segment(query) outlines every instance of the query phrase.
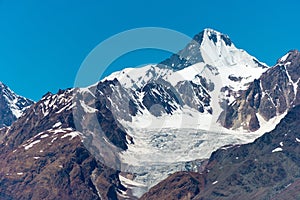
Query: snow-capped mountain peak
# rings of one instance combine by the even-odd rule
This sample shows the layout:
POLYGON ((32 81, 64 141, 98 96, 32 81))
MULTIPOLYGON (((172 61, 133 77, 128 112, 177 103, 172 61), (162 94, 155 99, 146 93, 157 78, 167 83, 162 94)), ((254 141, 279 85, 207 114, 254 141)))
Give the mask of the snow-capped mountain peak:
POLYGON ((223 33, 217 31, 210 28, 206 28, 205 30, 204 28, 203 35, 207 37, 211 40, 216 44, 222 42, 222 41, 225 42, 226 46, 232 46, 233 44, 231 40, 228 35, 225 34, 221 34, 223 33))
MULTIPOLYGON (((247 88, 249 83, 258 78, 266 71, 268 67, 261 63, 254 57, 248 54, 246 51, 236 48, 228 36, 212 29, 207 29, 194 36, 193 40, 183 49, 157 65, 153 64, 138 68, 128 68, 112 74, 103 80, 118 80, 128 93, 130 98, 137 105, 136 109, 144 116, 154 112, 148 110, 158 106, 160 107, 158 112, 161 116, 165 114, 170 115, 175 114, 184 115, 186 107, 194 109, 198 112, 210 115, 214 114, 217 118, 212 121, 216 122, 218 117, 222 110, 221 104, 232 103, 238 94, 238 90, 243 90, 247 88), (172 97, 168 101, 162 97, 166 95, 172 97), (148 93, 143 92, 145 88, 151 89, 148 93), (154 86, 161 88, 159 91, 151 87, 154 86), (173 102, 169 101, 173 98, 173 102)), ((118 104, 113 101, 112 104, 118 104)))
POLYGON ((16 94, 7 86, 1 82, 0 83, 0 111, 1 109, 0 116, 0 127, 6 126, 10 126, 14 121, 22 115, 26 108, 27 108, 34 103, 33 101, 25 98, 16 94))
POLYGON ((203 59, 205 63, 220 67, 225 66, 229 66, 233 68, 240 68, 241 65, 248 66, 260 67, 262 68, 267 67, 267 65, 259 62, 256 58, 248 54, 245 50, 236 48, 236 47, 232 42, 228 35, 226 35, 212 29, 205 29, 202 33, 202 39, 200 49, 201 54, 203 59))

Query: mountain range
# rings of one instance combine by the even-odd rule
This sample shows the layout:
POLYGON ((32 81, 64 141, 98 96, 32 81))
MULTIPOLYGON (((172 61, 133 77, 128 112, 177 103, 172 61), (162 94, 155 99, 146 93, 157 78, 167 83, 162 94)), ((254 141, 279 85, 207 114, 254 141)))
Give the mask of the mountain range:
POLYGON ((95 84, 86 88, 72 88, 59 91, 55 94, 47 93, 37 103, 17 95, 1 83, 0 104, 1 141, 0 146, 0 199, 136 199, 140 197, 144 199, 233 199, 242 196, 246 199, 297 199, 299 157, 297 157, 299 140, 298 131, 299 102, 300 54, 296 49, 291 51, 277 61, 276 66, 270 67, 249 54, 244 50, 236 48, 228 36, 211 29, 206 29, 193 37, 192 41, 176 54, 156 65, 149 65, 139 68, 129 68, 114 73, 95 84))

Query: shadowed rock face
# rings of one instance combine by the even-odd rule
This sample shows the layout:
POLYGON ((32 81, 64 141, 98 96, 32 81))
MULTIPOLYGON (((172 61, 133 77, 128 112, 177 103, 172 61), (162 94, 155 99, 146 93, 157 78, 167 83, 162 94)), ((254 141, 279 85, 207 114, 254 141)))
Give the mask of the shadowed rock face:
POLYGON ((261 115, 267 121, 276 116, 282 114, 292 107, 299 104, 300 100, 300 89, 299 85, 300 73, 300 53, 296 50, 288 53, 287 59, 279 60, 277 64, 265 72, 261 77, 250 84, 247 90, 240 92, 240 96, 232 103, 226 106, 224 111, 220 114, 219 120, 224 127, 229 128, 237 128, 241 126, 251 131, 259 129, 260 125, 257 118, 257 114, 261 115))
POLYGON ((228 146, 215 151, 211 156, 203 173, 196 176, 194 181, 186 181, 191 179, 191 174, 184 172, 175 173, 168 178, 152 188, 149 192, 144 195, 142 199, 188 199, 183 195, 181 196, 177 194, 191 194, 190 199, 242 199, 299 199, 300 169, 300 117, 300 106, 293 107, 282 121, 279 123, 275 129, 259 138, 252 143, 244 145, 228 146), (172 194, 176 194, 177 196, 168 197, 172 194))

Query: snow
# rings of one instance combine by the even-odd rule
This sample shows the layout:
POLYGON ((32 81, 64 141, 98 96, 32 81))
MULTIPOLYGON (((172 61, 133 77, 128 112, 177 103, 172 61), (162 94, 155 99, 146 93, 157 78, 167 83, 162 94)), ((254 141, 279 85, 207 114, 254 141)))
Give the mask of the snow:
POLYGON ((219 148, 222 150, 226 150, 226 151, 234 146, 235 145, 226 145, 226 146, 219 148))
MULTIPOLYGON (((105 78, 101 81, 118 79, 122 86, 128 89, 134 89, 141 88, 150 81, 157 80, 159 77, 168 82, 174 87, 181 81, 191 81, 197 85, 201 84, 197 76, 201 76, 214 83, 214 91, 208 92, 212 99, 210 105, 214 113, 212 117, 207 113, 202 114, 189 108, 182 108, 174 102, 174 106, 178 108, 176 113, 171 116, 166 114, 157 118, 153 116, 146 110, 142 110, 143 114, 133 118, 133 125, 139 128, 152 127, 160 127, 164 128, 168 127, 197 128, 208 130, 212 123, 216 123, 220 114, 223 110, 220 106, 220 102, 226 99, 231 103, 236 99, 233 95, 223 94, 219 91, 226 85, 233 91, 243 90, 247 88, 247 84, 260 77, 267 69, 261 67, 254 61, 258 60, 243 50, 237 49, 233 44, 229 46, 225 44, 221 33, 209 29, 205 29, 204 37, 199 50, 205 62, 200 62, 177 71, 169 68, 161 68, 156 65, 148 65, 138 68, 127 68, 121 71, 116 72, 105 78), (217 34, 217 44, 208 38, 209 34, 217 34), (233 81, 228 78, 231 75, 241 78, 241 81, 233 81)), ((141 103, 143 99, 143 94, 138 94, 137 102, 141 103)), ((86 112, 96 112, 82 104, 86 112)))
POLYGON ((278 147, 274 149, 273 148, 272 153, 276 152, 280 152, 284 150, 280 147, 278 147))
MULTIPOLYGON (((267 69, 257 66, 256 59, 245 51, 237 48, 232 44, 229 47, 221 38, 221 34, 210 29, 206 29, 199 51, 205 61, 184 68, 180 70, 175 70, 168 68, 161 68, 156 65, 151 64, 138 68, 127 68, 121 71, 116 72, 105 78, 102 81, 118 79, 121 85, 126 89, 131 89, 135 90, 144 86, 149 82, 161 78, 175 87, 180 81, 191 81, 197 85, 201 85, 198 75, 205 77, 207 81, 211 81, 214 85, 214 91, 207 91, 212 98, 210 105, 213 109, 213 115, 206 112, 201 113, 196 110, 185 105, 181 106, 173 102, 169 103, 178 108, 172 115, 168 114, 164 114, 159 117, 155 117, 146 109, 140 109, 140 113, 133 117, 131 122, 120 120, 121 124, 125 127, 127 133, 133 137, 134 144, 128 145, 128 150, 120 153, 122 164, 122 171, 128 171, 137 174, 133 181, 120 176, 120 180, 128 187, 132 185, 139 187, 143 186, 148 188, 159 182, 169 174, 184 168, 186 162, 198 159, 207 159, 213 151, 227 144, 240 144, 252 142, 264 133, 274 129, 276 124, 283 118, 286 113, 275 117, 268 121, 264 120, 263 117, 257 114, 261 127, 259 130, 253 133, 241 129, 235 130, 228 130, 220 126, 217 122, 217 120, 222 110, 220 106, 220 101, 227 99, 232 104, 236 98, 227 90, 223 95, 220 91, 225 85, 233 91, 243 90, 247 88, 247 84, 260 77, 267 69), (207 37, 212 34, 217 34, 217 42, 215 43, 207 37), (241 79, 240 81, 233 81, 228 78, 231 75, 241 79)), ((80 103, 85 112, 90 113, 97 111, 82 101, 80 103)), ((137 92, 136 102, 142 104, 144 93, 137 92)), ((63 135, 63 138, 69 136, 72 138, 78 135, 74 132, 63 135)), ((92 92, 87 88, 83 88, 79 91, 86 93, 92 92)), ((224 150, 231 147, 223 147, 224 150)))
POLYGON ((25 107, 25 104, 22 102, 26 102, 29 101, 25 98, 16 94, 8 87, 2 83, 0 81, 0 89, 1 87, 3 97, 5 98, 9 108, 14 116, 17 118, 21 117, 23 113, 28 107, 29 106, 25 107))
POLYGON ((168 114, 158 117, 156 117, 149 113, 149 111, 145 110, 144 109, 143 114, 139 114, 136 116, 132 117, 132 122, 122 121, 121 120, 122 125, 131 127, 135 127, 137 129, 143 129, 148 128, 155 129, 172 128, 170 129, 183 128, 196 128, 208 130, 210 128, 211 124, 212 115, 211 115, 207 113, 200 113, 197 111, 193 109, 186 106, 185 106, 180 110, 175 111, 172 115, 168 115, 168 114), (206 119, 207 120, 202 120, 202 119, 206 119))
MULTIPOLYGON (((79 88, 79 91, 82 93, 88 93, 94 97, 95 97, 94 93, 89 89, 93 86, 89 86, 90 87, 83 88, 79 88)), ((96 85, 92 85, 94 86, 96 85)))
MULTIPOLYGON (((126 178, 123 176, 119 175, 119 178, 122 184, 123 185, 128 189, 130 189, 133 195, 134 196, 139 198, 140 197, 146 192, 147 192, 147 187, 143 184, 136 182, 126 178)), ((125 196, 123 197, 128 198, 125 192, 124 194, 123 191, 121 196, 125 196)))
POLYGON ((58 137, 54 137, 51 141, 52 144, 57 138, 58 137))
POLYGON ((43 134, 45 135, 41 135, 40 138, 42 139, 50 136, 47 134, 43 134))
POLYGON ((254 132, 254 133, 259 135, 260 136, 265 133, 274 130, 277 125, 283 119, 287 113, 287 111, 286 110, 283 114, 279 115, 276 116, 267 121, 258 113, 256 115, 258 119, 259 123, 261 127, 261 128, 254 132))
POLYGON ((218 181, 215 181, 211 184, 214 185, 218 183, 218 181))
POLYGON ((76 103, 75 102, 71 104, 71 102, 68 103, 68 104, 63 107, 58 111, 56 113, 58 114, 66 110, 69 110, 76 106, 76 103))
POLYGON ((82 135, 78 132, 76 131, 72 132, 66 134, 61 137, 62 139, 68 137, 72 137, 70 139, 71 141, 74 137, 82 135))
POLYGON ((127 68, 121 71, 115 72, 113 73, 109 76, 103 79, 103 81, 108 80, 114 80, 116 77, 120 83, 126 88, 133 88, 140 87, 146 82, 148 82, 154 78, 156 78, 159 76, 166 74, 167 72, 171 70, 163 69, 159 68, 154 65, 150 64, 142 67, 136 68, 127 68))
POLYGON ((40 142, 42 140, 37 140, 35 141, 34 141, 31 143, 25 146, 24 147, 25 150, 27 150, 31 148, 36 144, 40 142))
POLYGON ((61 126, 63 124, 60 122, 55 123, 52 127, 54 128, 57 128, 61 126))
POLYGON ((126 178, 123 176, 119 175, 119 178, 122 184, 123 185, 128 188, 128 187, 133 186, 143 187, 146 186, 142 184, 131 180, 126 178))
POLYGON ((94 113, 98 111, 98 110, 87 105, 86 105, 84 101, 80 100, 80 104, 86 113, 94 113))
MULTIPOLYGON (((185 170, 186 162, 198 159, 207 159, 213 151, 227 144, 241 144, 251 142, 260 135, 249 133, 245 134, 214 127, 210 129, 206 130, 179 127, 174 129, 170 127, 166 128, 157 127, 151 129, 151 124, 147 127, 143 128, 131 127, 127 126, 126 129, 128 134, 133 137, 134 143, 129 145, 127 151, 120 153, 120 157, 122 161, 122 171, 136 174, 134 181, 145 185, 149 188, 165 178, 172 173, 185 170)), ((193 166, 196 168, 199 166, 193 166)))
POLYGON ((283 142, 280 142, 280 146, 283 147, 283 142))
MULTIPOLYGON (((175 86, 182 81, 191 81, 197 85, 201 84, 197 76, 200 75, 210 81, 214 84, 214 91, 207 91, 212 98, 210 105, 213 109, 213 115, 206 112, 202 113, 185 105, 180 106, 172 102, 171 103, 179 108, 171 115, 165 114, 159 117, 153 116, 147 109, 141 110, 142 112, 133 117, 131 122, 121 120, 120 122, 125 128, 128 134, 132 136, 135 144, 130 144, 127 151, 119 153, 124 167, 122 171, 128 170, 137 174, 134 181, 149 187, 166 177, 166 175, 182 168, 186 162, 198 159, 204 159, 209 157, 211 152, 227 144, 239 144, 251 142, 263 134, 267 130, 272 130, 284 115, 278 116, 266 122, 262 117, 258 116, 262 128, 253 133, 243 130, 228 130, 220 126, 217 122, 219 116, 222 111, 220 105, 220 101, 226 99, 232 104, 236 98, 228 93, 223 95, 220 91, 222 87, 227 86, 233 91, 243 90, 247 88, 247 84, 260 77, 267 69, 257 66, 256 59, 245 51, 236 48, 233 44, 229 46, 221 39, 221 33, 215 32, 218 40, 216 44, 208 38, 208 34, 213 34, 213 30, 207 29, 199 50, 205 61, 184 68, 180 70, 173 70, 169 68, 161 68, 155 65, 149 65, 139 68, 129 68, 114 73, 102 80, 113 80, 117 78, 121 85, 128 89, 134 89, 141 88, 150 81, 160 78, 175 86), (228 78, 231 74, 241 79, 241 81, 233 81, 228 78)), ((136 101, 141 103, 144 95, 143 93, 137 93, 136 101)))
POLYGON ((293 82, 293 81, 289 73, 288 74, 287 66, 291 63, 289 62, 284 65, 286 73, 288 77, 289 81, 293 86, 294 95, 294 99, 296 99, 298 88, 298 84, 300 80, 299 78, 297 82, 293 82))
POLYGON ((287 54, 283 56, 280 60, 280 62, 282 62, 286 61, 288 57, 290 54, 291 53, 287 53, 287 54))

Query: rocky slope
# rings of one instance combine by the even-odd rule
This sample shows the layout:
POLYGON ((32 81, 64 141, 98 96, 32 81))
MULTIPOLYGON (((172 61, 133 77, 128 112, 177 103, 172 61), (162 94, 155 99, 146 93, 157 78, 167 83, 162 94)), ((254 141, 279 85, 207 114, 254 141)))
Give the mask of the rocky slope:
MULTIPOLYGON (((117 199, 117 191, 121 189, 126 190, 120 183, 118 176, 118 171, 103 164, 102 159, 91 153, 93 145, 88 146, 87 143, 91 138, 81 132, 83 130, 81 126, 75 127, 75 117, 82 116, 78 114, 88 107, 80 101, 84 98, 89 99, 91 93, 80 91, 76 99, 73 95, 76 90, 72 89, 67 90, 61 90, 56 94, 48 93, 38 102, 33 105, 11 126, 2 130, 4 137, 0 145, 0 167, 0 182, 1 186, 0 191, 0 195, 1 199, 108 199, 117 199)), ((118 136, 124 138, 126 134, 118 128, 115 124, 114 118, 112 118, 104 104, 99 103, 95 118, 98 120, 102 130, 107 136, 107 140, 121 148, 126 148, 126 140, 118 140, 118 136)))
POLYGON ((16 94, 11 90, 4 84, 0 82, 0 128, 9 126, 18 118, 23 114, 24 110, 34 103, 34 102, 30 100, 20 96, 16 94))
POLYGON ((300 100, 300 89, 299 85, 300 75, 300 52, 296 50, 288 52, 285 56, 278 60, 278 63, 273 67, 266 71, 260 78, 253 81, 246 90, 241 92, 241 95, 237 99, 227 106, 225 110, 222 113, 219 120, 226 128, 238 128, 241 124, 245 128, 254 131, 263 126, 263 121, 267 121, 274 117, 284 114, 289 108, 299 104, 300 100))
POLYGON ((216 151, 212 154, 206 167, 201 174, 196 175, 192 173, 182 172, 175 173, 165 180, 154 187, 140 199, 143 199, 218 199, 298 199, 300 194, 299 192, 300 170, 300 137, 299 133, 300 127, 300 106, 294 106, 273 131, 265 134, 252 143, 242 145, 226 146, 216 151))

